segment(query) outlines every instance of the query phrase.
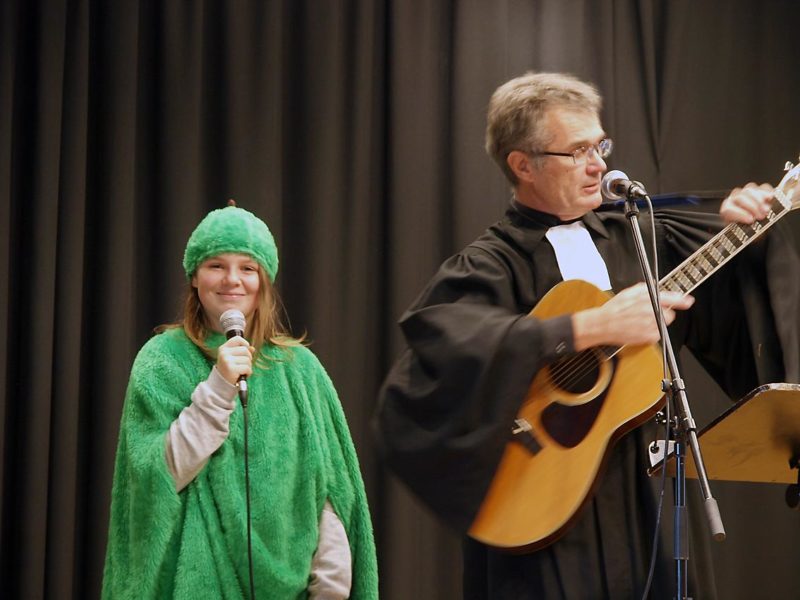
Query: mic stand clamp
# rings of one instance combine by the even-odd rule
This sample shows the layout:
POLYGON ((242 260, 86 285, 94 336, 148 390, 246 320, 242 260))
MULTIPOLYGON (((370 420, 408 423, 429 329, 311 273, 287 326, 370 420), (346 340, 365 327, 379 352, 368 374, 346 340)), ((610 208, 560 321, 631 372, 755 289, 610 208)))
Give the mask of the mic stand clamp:
MULTIPOLYGON (((625 203, 625 215, 629 222, 642 272, 661 333, 661 339, 671 380, 664 380, 662 385, 669 401, 675 408, 676 418, 671 425, 674 439, 676 472, 675 481, 674 542, 674 556, 676 568, 676 600, 691 600, 688 596, 688 565, 689 555, 688 532, 688 514, 686 504, 686 482, 685 463, 686 443, 691 448, 704 500, 704 507, 713 538, 718 541, 726 539, 716 500, 712 496, 697 437, 697 428, 690 410, 684 382, 680 375, 674 351, 658 300, 657 285, 649 265, 638 221, 639 210, 634 199, 629 196, 625 203)), ((662 466, 666 469, 666 452, 662 466)))

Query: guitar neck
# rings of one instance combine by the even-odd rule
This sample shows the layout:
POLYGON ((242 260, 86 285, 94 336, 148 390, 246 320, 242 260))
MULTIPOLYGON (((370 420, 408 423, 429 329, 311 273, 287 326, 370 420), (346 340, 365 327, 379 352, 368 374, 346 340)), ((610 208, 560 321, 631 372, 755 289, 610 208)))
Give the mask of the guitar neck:
POLYGON ((783 216, 791 210, 793 204, 776 189, 775 200, 766 217, 751 224, 731 223, 685 260, 659 282, 659 291, 676 291, 687 295, 748 245, 760 236, 783 216))

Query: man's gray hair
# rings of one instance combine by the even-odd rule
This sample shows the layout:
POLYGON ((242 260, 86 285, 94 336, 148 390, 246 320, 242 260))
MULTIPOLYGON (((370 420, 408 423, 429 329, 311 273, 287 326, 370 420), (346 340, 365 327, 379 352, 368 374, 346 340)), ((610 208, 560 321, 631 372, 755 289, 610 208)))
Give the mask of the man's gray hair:
POLYGON ((544 123, 547 112, 554 108, 565 108, 599 115, 602 100, 595 87, 568 74, 528 72, 501 85, 492 95, 488 109, 485 147, 487 152, 498 165, 513 186, 519 181, 507 162, 508 155, 515 150, 536 154, 543 151, 552 140, 552 133, 547 130, 544 123))

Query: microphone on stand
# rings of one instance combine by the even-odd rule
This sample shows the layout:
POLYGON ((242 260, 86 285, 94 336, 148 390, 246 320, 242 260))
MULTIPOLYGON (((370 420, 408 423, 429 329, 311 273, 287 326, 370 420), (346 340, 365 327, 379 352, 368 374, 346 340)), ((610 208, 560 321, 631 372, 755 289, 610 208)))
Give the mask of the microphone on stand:
MULTIPOLYGON (((220 317, 220 325, 227 339, 237 336, 244 338, 244 334, 246 327, 246 320, 242 312, 237 309, 229 309, 222 313, 220 317)), ((240 399, 245 407, 247 402, 247 376, 243 374, 238 377, 237 385, 240 399)))
POLYGON ((602 196, 609 200, 616 200, 640 198, 644 198, 648 196, 643 184, 636 181, 630 180, 624 172, 617 170, 613 170, 606 173, 601 182, 601 192, 602 196))

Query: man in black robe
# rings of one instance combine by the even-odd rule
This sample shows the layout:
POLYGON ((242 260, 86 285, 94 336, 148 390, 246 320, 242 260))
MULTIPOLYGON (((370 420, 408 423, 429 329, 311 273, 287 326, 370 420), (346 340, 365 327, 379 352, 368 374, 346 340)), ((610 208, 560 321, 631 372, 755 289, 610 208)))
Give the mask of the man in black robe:
MULTIPOLYGON (((600 183, 612 145, 599 122, 600 98, 593 86, 562 74, 528 74, 505 83, 495 92, 489 105, 486 148, 513 186, 514 197, 503 219, 443 265, 399 322, 408 345, 383 384, 376 421, 378 437, 388 465, 429 508, 459 532, 466 533, 475 518, 510 437, 511 427, 534 376, 544 366, 589 347, 654 344, 660 337, 641 274, 627 221, 619 212, 594 212, 601 204, 600 183), (557 317, 537 319, 527 315, 546 293, 564 279, 584 279, 616 295, 603 305, 557 317)), ((514 555, 464 537, 464 597, 479 599, 612 599, 641 597, 646 582, 656 511, 654 484, 646 476, 648 435, 640 428, 623 437, 610 451, 598 486, 567 532, 555 542, 533 553, 514 555)), ((665 292, 660 297, 674 346, 686 345, 729 395, 737 399, 761 383, 797 379, 799 351, 796 322, 800 295, 796 277, 778 275, 797 271, 796 255, 785 237, 773 230, 721 269, 691 297, 665 292)), ((772 188, 750 184, 726 197, 717 215, 671 210, 657 213, 655 230, 661 270, 666 273, 703 244, 726 222, 750 223, 765 218, 773 201, 772 188)), ((717 596, 706 550, 694 543, 690 565, 690 593, 703 600, 717 596)), ((660 552, 651 597, 668 599, 675 595, 673 558, 665 543, 660 552)), ((648 247, 653 243, 643 215, 643 229, 648 247)))

